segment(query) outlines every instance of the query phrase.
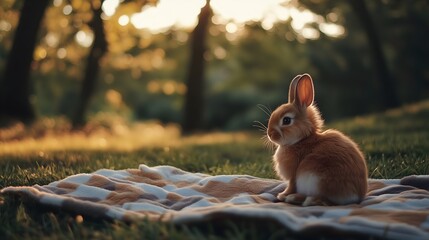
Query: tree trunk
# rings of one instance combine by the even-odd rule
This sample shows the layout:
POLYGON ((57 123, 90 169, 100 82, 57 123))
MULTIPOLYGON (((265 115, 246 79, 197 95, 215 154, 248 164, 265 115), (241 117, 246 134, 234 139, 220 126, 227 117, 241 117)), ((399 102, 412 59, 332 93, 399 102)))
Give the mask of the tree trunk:
POLYGON ((38 31, 46 9, 50 0, 25 0, 21 9, 19 22, 15 34, 11 50, 10 50, 3 79, 0 83, 0 119, 5 120, 18 120, 27 123, 32 122, 35 118, 35 112, 30 100, 31 93, 30 70, 37 38, 38 31))
POLYGON ((379 36, 372 19, 367 6, 365 0, 351 0, 350 3, 352 7, 360 21, 367 37, 372 59, 374 64, 376 68, 375 70, 382 85, 381 95, 383 100, 383 104, 385 108, 390 108, 398 106, 399 102, 397 94, 395 87, 395 82, 393 77, 390 73, 387 64, 387 62, 383 53, 382 44, 380 40, 379 36))
POLYGON ((210 4, 210 0, 208 0, 205 6, 202 8, 198 18, 198 23, 191 35, 190 44, 190 60, 188 68, 188 75, 186 83, 187 88, 187 92, 185 97, 184 112, 183 130, 185 133, 189 133, 199 129, 202 127, 202 123, 204 110, 204 73, 205 65, 204 54, 206 50, 206 40, 210 21, 213 14, 210 4))
POLYGON ((78 100, 77 107, 74 114, 72 121, 72 126, 74 130, 78 130, 86 124, 85 115, 88 109, 90 101, 95 91, 97 82, 97 77, 100 67, 100 61, 107 51, 107 43, 104 30, 104 26, 103 21, 101 18, 102 9, 101 8, 103 1, 101 1, 98 6, 93 6, 93 18, 89 24, 92 30, 94 35, 94 39, 88 58, 83 80, 82 81, 80 96, 78 100))

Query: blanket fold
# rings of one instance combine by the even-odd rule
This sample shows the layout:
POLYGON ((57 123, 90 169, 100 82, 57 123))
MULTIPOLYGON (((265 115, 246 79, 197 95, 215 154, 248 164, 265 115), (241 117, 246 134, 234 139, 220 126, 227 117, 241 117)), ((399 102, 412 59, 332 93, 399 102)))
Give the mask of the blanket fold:
POLYGON ((24 201, 29 199, 41 205, 86 216, 127 221, 137 221, 143 219, 166 221, 178 224, 205 222, 215 219, 232 218, 247 220, 261 220, 274 221, 295 232, 306 232, 315 229, 362 234, 394 239, 429 239, 429 176, 410 176, 400 179, 369 179, 369 193, 362 203, 343 206, 320 206, 304 207, 278 202, 275 196, 287 186, 280 180, 266 179, 245 175, 220 175, 214 176, 198 173, 192 173, 170 166, 149 167, 142 164, 138 169, 116 170, 102 169, 90 174, 77 174, 44 186, 8 187, 1 190, 0 194, 21 196, 24 201))

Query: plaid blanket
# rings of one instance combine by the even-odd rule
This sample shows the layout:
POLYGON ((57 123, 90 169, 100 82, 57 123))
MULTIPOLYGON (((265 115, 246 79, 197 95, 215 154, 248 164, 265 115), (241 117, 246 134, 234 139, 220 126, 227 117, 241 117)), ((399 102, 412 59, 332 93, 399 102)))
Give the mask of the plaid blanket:
POLYGON ((91 217, 135 221, 147 218, 153 220, 167 221, 177 224, 195 223, 232 217, 247 220, 275 221, 290 230, 301 233, 318 230, 336 231, 340 233, 353 233, 393 239, 429 239, 429 176, 410 176, 400 179, 369 179, 369 193, 362 203, 343 206, 322 206, 302 207, 277 201, 276 196, 287 184, 278 180, 266 179, 245 175, 218 175, 214 176, 198 173, 192 173, 170 166, 149 167, 141 164, 138 169, 116 170, 102 169, 90 174, 77 174, 44 186, 20 187, 8 187, 1 190, 0 194, 21 196, 23 200, 31 200, 41 205, 91 217))

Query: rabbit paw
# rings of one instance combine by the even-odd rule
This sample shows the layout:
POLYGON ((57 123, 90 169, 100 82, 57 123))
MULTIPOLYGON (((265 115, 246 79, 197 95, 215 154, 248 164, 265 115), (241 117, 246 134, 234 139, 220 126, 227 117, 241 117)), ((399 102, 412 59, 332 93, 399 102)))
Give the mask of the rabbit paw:
POLYGON ((309 197, 306 197, 304 203, 303 201, 302 206, 306 207, 307 206, 329 206, 330 204, 322 199, 318 197, 311 196, 307 196, 309 197))
POLYGON ((303 195, 298 193, 293 193, 295 194, 289 194, 284 200, 284 202, 296 205, 300 205, 306 200, 306 196, 303 195))
POLYGON ((282 192, 277 195, 277 199, 280 201, 285 201, 285 199, 288 194, 286 192, 282 192))
POLYGON ((296 191, 292 188, 286 188, 285 190, 277 195, 277 199, 280 201, 285 201, 285 198, 289 195, 294 193, 296 191))
POLYGON ((313 206, 317 205, 317 201, 315 200, 318 200, 314 197, 308 196, 302 204, 302 206, 306 207, 307 206, 313 206))

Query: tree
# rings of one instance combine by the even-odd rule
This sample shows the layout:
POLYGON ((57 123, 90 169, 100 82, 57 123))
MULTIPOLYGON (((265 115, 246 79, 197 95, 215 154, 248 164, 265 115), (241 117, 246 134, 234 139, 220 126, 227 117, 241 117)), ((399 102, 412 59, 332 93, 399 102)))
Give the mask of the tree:
POLYGON ((33 59, 33 55, 36 44, 37 36, 45 11, 50 0, 41 0, 37 1, 31 0, 25 0, 22 7, 19 21, 12 46, 8 58, 3 79, 0 83, 0 118, 7 120, 13 119, 29 123, 35 119, 35 112, 30 100, 31 93, 30 70, 33 59))
POLYGON ((90 100, 93 95, 96 88, 97 78, 98 73, 100 68, 100 61, 107 51, 108 44, 107 43, 104 28, 103 20, 101 19, 101 15, 102 11, 101 7, 104 0, 103 0, 98 3, 99 4, 92 2, 93 17, 89 25, 93 32, 94 36, 94 40, 90 51, 88 56, 87 63, 81 87, 80 96, 78 100, 77 107, 72 120, 73 129, 78 129, 82 127, 85 123, 85 114, 89 106, 90 100))
POLYGON ((382 86, 379 94, 383 102, 382 104, 384 108, 391 108, 399 105, 399 100, 396 88, 396 84, 394 78, 389 70, 386 57, 383 51, 382 43, 379 36, 379 31, 377 29, 365 0, 354 0, 342 2, 327 0, 322 1, 300 0, 300 3, 312 11, 322 14, 326 16, 327 14, 335 9, 342 8, 340 3, 348 4, 353 12, 357 17, 358 21, 362 27, 368 43, 370 55, 374 66, 374 71, 377 75, 377 77, 382 86))
POLYGON ((206 41, 210 21, 213 14, 210 4, 210 0, 208 0, 205 6, 201 10, 201 12, 198 17, 198 23, 191 35, 190 44, 190 59, 188 67, 188 74, 186 84, 187 88, 187 92, 185 96, 183 130, 186 134, 187 133, 200 129, 202 125, 204 110, 204 71, 206 62, 204 58, 204 54, 206 50, 206 41))
POLYGON ((395 83, 393 77, 390 72, 388 68, 387 63, 385 56, 383 52, 382 45, 377 31, 375 27, 374 23, 370 14, 365 0, 351 0, 350 3, 354 11, 358 17, 361 23, 367 37, 368 43, 370 48, 373 61, 376 68, 375 70, 382 85, 383 91, 381 91, 384 101, 384 105, 386 108, 390 108, 398 106, 399 102, 397 94, 395 88, 395 83))

